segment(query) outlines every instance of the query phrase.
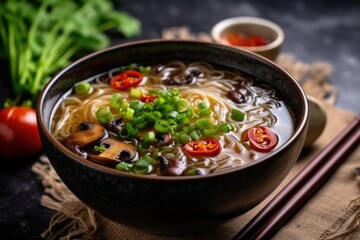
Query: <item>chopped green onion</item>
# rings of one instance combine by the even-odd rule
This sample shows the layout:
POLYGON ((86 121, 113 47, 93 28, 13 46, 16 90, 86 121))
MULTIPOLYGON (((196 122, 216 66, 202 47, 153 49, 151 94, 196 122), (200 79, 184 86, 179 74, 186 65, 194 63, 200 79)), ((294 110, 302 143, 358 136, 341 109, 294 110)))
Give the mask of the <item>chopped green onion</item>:
POLYGON ((211 128, 207 128, 203 130, 203 134, 208 137, 218 134, 218 129, 219 131, 218 127, 215 126, 211 128))
POLYGON ((159 95, 159 91, 154 89, 150 89, 149 91, 148 89, 148 93, 152 95, 159 95))
POLYGON ((234 130, 234 126, 232 124, 228 123, 222 123, 221 125, 220 123, 219 130, 225 133, 227 133, 234 130))
POLYGON ((150 163, 150 165, 154 165, 158 162, 156 160, 148 155, 144 155, 141 159, 146 161, 150 163))
POLYGON ((170 131, 172 134, 178 129, 178 125, 175 120, 171 119, 169 120, 168 121, 170 131))
POLYGON ((205 117, 206 117, 210 116, 212 112, 211 111, 209 108, 204 108, 206 109, 201 109, 200 112, 200 116, 205 117))
POLYGON ((133 70, 137 68, 137 65, 135 63, 131 63, 128 67, 129 70, 133 70))
POLYGON ((182 133, 179 137, 179 141, 183 144, 185 144, 189 142, 191 140, 188 134, 184 133, 182 133))
POLYGON ((167 100, 162 97, 157 97, 155 100, 155 105, 159 105, 159 106, 163 105, 166 101, 167 100))
POLYGON ((95 115, 98 121, 103 124, 108 123, 114 119, 114 117, 110 110, 110 108, 106 106, 102 106, 104 107, 100 107, 96 110, 95 115))
POLYGON ((125 112, 124 117, 126 119, 130 121, 132 121, 134 116, 134 109, 133 109, 129 107, 128 107, 125 112))
POLYGON ((138 133, 138 129, 134 128, 130 123, 126 123, 124 127, 119 136, 120 139, 126 139, 130 137, 137 137, 138 133))
POLYGON ((198 106, 200 110, 208 108, 207 103, 206 101, 201 101, 198 105, 198 106))
POLYGON ((106 150, 106 147, 101 145, 102 146, 94 146, 93 151, 98 152, 102 152, 106 150))
POLYGON ((196 131, 194 129, 190 134, 191 139, 194 140, 199 140, 200 138, 200 137, 196 131))
POLYGON ((127 109, 129 106, 129 102, 125 101, 123 101, 120 106, 120 110, 124 110, 123 111, 127 109))
POLYGON ((163 115, 161 112, 157 111, 153 111, 152 113, 151 111, 151 117, 153 117, 156 121, 156 119, 160 119, 163 115))
POLYGON ((180 114, 176 111, 172 111, 168 114, 166 115, 170 118, 176 119, 175 118, 180 114))
POLYGON ((208 128, 212 126, 212 124, 210 120, 211 119, 206 118, 202 118, 200 119, 199 119, 194 122, 196 130, 197 129, 202 130, 206 128, 208 128))
POLYGON ((163 120, 157 120, 155 123, 154 127, 155 129, 156 130, 161 133, 168 133, 170 128, 170 126, 168 122, 169 121, 163 120))
POLYGON ((151 71, 151 67, 149 66, 143 67, 145 66, 139 66, 138 69, 143 75, 148 75, 151 71))
POLYGON ((89 93, 89 92, 91 88, 91 87, 90 83, 86 82, 79 82, 74 85, 74 90, 77 94, 84 95, 88 93, 89 93))
POLYGON ((155 142, 156 138, 155 137, 155 133, 152 131, 147 132, 144 136, 143 139, 143 141, 146 143, 150 143, 155 142))
POLYGON ((134 88, 131 88, 129 94, 129 96, 133 98, 140 99, 142 95, 142 92, 138 89, 134 88))
POLYGON ((182 128, 183 131, 188 133, 194 130, 192 124, 187 124, 189 125, 183 125, 182 128))
POLYGON ((143 106, 142 110, 147 112, 151 112, 154 108, 153 104, 149 103, 145 103, 143 106))
POLYGON ((129 136, 136 137, 137 137, 138 133, 138 130, 134 128, 131 124, 127 123, 126 125, 125 123, 125 130, 131 135, 129 136))
POLYGON ((196 168, 191 168, 189 169, 185 172, 186 177, 187 176, 191 176, 200 175, 200 173, 198 169, 196 168))
POLYGON ((132 170, 133 165, 125 162, 122 162, 116 165, 116 169, 123 171, 129 172, 133 171, 132 170))
POLYGON ((157 157, 160 156, 160 153, 157 149, 152 155, 153 160, 154 159, 155 159, 159 158, 157 157))
POLYGON ((177 88, 172 88, 170 91, 173 96, 178 96, 180 92, 181 91, 177 88))
POLYGON ((177 103, 177 109, 180 113, 184 112, 188 110, 190 106, 190 104, 186 99, 182 98, 180 98, 177 103))
POLYGON ((237 109, 232 109, 231 114, 231 118, 234 120, 239 122, 244 120, 244 116, 245 114, 239 110, 237 109))
POLYGON ((135 111, 139 111, 142 110, 142 109, 144 105, 144 103, 140 101, 134 100, 136 101, 132 101, 129 105, 129 108, 131 108, 135 110, 135 111))
POLYGON ((122 101, 123 99, 121 94, 120 93, 116 93, 114 94, 113 94, 110 100, 110 106, 115 109, 119 110, 121 107, 122 101))
POLYGON ((163 106, 164 111, 166 112, 170 112, 174 110, 175 110, 174 106, 170 104, 167 104, 163 106))
POLYGON ((148 125, 149 123, 146 121, 143 122, 135 124, 135 127, 140 130, 145 129, 148 125))
POLYGON ((137 174, 144 174, 148 172, 150 164, 149 162, 143 159, 140 159, 140 160, 134 163, 134 172, 137 174))

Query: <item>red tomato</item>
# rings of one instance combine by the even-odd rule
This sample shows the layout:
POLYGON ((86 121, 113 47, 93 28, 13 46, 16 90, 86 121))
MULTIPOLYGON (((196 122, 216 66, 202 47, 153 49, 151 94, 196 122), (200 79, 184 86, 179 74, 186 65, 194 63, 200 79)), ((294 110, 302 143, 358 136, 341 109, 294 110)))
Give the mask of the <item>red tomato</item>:
POLYGON ((135 70, 128 70, 116 76, 110 81, 110 85, 114 88, 120 90, 125 90, 131 87, 133 87, 137 85, 141 82, 143 77, 141 73, 135 70))
POLYGON ((141 97, 140 101, 141 99, 141 101, 146 103, 153 102, 157 97, 156 95, 148 94, 143 94, 141 97))
POLYGON ((11 107, 0 110, 0 154, 8 158, 21 158, 33 155, 37 153, 42 149, 42 145, 40 139, 36 118, 36 113, 34 109, 27 107, 11 107))
POLYGON ((184 147, 184 150, 190 154, 195 156, 199 155, 204 156, 208 156, 210 157, 215 156, 219 154, 221 150, 221 146, 218 140, 209 138, 210 139, 202 139, 188 142, 184 147))
POLYGON ((262 126, 258 127, 252 128, 247 131, 247 136, 250 142, 250 147, 255 150, 261 152, 267 152, 271 151, 277 144, 278 140, 277 136, 269 127, 262 126))

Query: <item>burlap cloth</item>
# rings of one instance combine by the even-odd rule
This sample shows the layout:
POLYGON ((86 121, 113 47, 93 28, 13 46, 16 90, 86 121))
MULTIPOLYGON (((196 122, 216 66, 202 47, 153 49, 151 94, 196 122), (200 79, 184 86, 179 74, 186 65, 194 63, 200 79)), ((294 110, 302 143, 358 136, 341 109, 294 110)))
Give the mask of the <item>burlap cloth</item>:
MULTIPOLYGON (((295 78, 299 80, 307 94, 314 96, 322 101, 327 115, 327 124, 324 131, 318 140, 310 147, 303 150, 297 162, 282 184, 262 203, 248 212, 231 220, 215 229, 210 229, 204 233, 182 236, 163 236, 153 235, 123 226, 107 219, 87 207, 74 196, 66 187, 59 178, 46 157, 42 156, 32 167, 33 172, 37 174, 41 180, 45 190, 41 200, 42 205, 55 211, 54 215, 49 224, 49 228, 41 235, 48 239, 160 239, 230 239, 276 195, 303 167, 343 129, 355 118, 355 113, 337 108, 333 106, 336 99, 336 91, 327 80, 331 72, 329 64, 322 62, 307 64, 297 60, 289 54, 282 54, 277 58, 277 63, 291 73, 295 78)), ((294 217, 277 232, 273 239, 285 240, 292 239, 360 239, 360 190, 359 185, 360 149, 358 148, 324 185, 297 213, 294 217)), ((169 31, 163 33, 164 38, 174 37, 174 32, 178 34, 177 38, 190 38, 187 28, 177 28, 169 35, 169 31), (185 37, 180 35, 185 33, 185 37)), ((207 39, 206 33, 195 37, 207 39)))

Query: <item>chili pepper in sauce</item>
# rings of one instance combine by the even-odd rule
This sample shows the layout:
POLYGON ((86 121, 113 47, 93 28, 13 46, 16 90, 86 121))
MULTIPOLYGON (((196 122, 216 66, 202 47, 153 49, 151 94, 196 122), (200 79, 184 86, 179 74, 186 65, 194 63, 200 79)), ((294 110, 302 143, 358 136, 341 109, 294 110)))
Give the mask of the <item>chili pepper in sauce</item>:
POLYGON ((232 45, 237 46, 244 46, 248 47, 259 46, 263 46, 267 44, 267 42, 264 37, 263 37, 259 35, 255 35, 247 36, 241 33, 227 33, 222 36, 222 38, 232 45))

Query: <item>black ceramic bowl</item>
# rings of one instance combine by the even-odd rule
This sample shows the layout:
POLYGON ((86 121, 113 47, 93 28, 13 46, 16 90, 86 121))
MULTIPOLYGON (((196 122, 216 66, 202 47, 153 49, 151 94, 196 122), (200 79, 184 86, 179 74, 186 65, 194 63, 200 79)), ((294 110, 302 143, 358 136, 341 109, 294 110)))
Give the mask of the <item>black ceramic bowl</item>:
POLYGON ((297 159, 302 148, 306 134, 308 118, 308 108, 305 94, 294 78, 272 62, 253 53, 213 43, 206 43, 183 41, 153 40, 126 44, 109 48, 84 57, 69 66, 53 77, 43 90, 38 101, 37 114, 41 138, 45 151, 57 173, 69 189, 82 201, 90 207, 109 219, 134 228, 157 234, 181 234, 201 231, 224 222, 254 207, 270 194, 278 186, 288 173, 297 159), (79 157, 58 142, 49 130, 53 111, 60 97, 77 82, 114 68, 134 62, 147 64, 171 61, 171 60, 204 61, 214 64, 241 70, 252 74, 269 84, 278 91, 293 115, 295 130, 294 135, 282 146, 261 160, 234 169, 202 176, 189 176, 171 177, 143 176, 125 173, 100 165, 79 157))

